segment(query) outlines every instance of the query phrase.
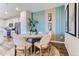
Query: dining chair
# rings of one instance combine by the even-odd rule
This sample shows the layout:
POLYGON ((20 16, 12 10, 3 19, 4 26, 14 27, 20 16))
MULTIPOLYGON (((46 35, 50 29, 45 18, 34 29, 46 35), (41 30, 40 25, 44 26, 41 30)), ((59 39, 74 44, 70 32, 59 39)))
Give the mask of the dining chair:
POLYGON ((0 56, 15 56, 15 46, 11 47, 13 48, 8 48, 4 46, 1 46, 0 44, 0 56))
POLYGON ((11 38, 4 37, 4 41, 3 42, 0 46, 0 55, 5 56, 14 56, 15 54, 15 47, 13 42, 11 38))
MULTIPOLYGON (((40 56, 42 55, 42 50, 47 49, 49 54, 49 43, 51 39, 51 35, 44 35, 39 42, 36 42, 34 43, 34 46, 36 46, 34 47, 34 51, 35 51, 35 47, 39 48, 40 51, 40 56)), ((35 52, 34 53, 35 53, 35 52)))
MULTIPOLYGON (((25 55, 27 55, 27 51, 32 45, 32 44, 26 41, 26 38, 19 36, 15 33, 12 33, 12 35, 15 45, 16 49, 15 50, 17 54, 17 51, 22 51, 21 53, 25 55)), ((19 53, 20 53, 21 52, 19 52, 19 53)))
POLYGON ((25 49, 26 53, 27 56, 28 52, 30 53, 31 51, 32 54, 32 43, 28 42, 26 37, 22 37, 20 36, 19 38, 22 43, 27 47, 25 47, 26 51, 25 49), (27 50, 30 48, 30 52, 27 50))
POLYGON ((60 56, 60 52, 59 51, 56 47, 51 44, 50 45, 50 56, 60 56))

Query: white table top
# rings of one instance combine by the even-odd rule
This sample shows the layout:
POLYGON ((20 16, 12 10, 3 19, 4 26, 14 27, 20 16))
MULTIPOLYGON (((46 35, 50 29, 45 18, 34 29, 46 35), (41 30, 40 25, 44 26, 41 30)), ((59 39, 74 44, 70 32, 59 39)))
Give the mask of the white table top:
POLYGON ((44 36, 45 35, 47 34, 35 34, 37 35, 33 34, 24 34, 22 35, 18 35, 20 36, 28 38, 40 38, 44 36))

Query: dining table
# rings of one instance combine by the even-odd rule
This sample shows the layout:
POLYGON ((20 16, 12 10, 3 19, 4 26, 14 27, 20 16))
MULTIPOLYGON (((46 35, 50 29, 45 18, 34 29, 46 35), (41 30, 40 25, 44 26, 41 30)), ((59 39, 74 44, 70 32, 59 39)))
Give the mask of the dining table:
POLYGON ((22 34, 21 37, 23 37, 27 38, 27 41, 31 43, 32 43, 32 52, 34 52, 34 44, 35 42, 39 42, 44 35, 46 35, 46 33, 41 33, 43 34, 22 34))

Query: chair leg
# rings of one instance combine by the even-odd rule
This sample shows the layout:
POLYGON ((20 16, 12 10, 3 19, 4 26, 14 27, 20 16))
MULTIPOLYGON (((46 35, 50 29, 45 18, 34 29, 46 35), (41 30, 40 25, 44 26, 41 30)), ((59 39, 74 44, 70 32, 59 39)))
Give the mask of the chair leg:
POLYGON ((31 47, 31 55, 32 53, 32 45, 31 47))
POLYGON ((25 57, 26 55, 26 45, 25 47, 25 57))
POLYGON ((35 50, 36 50, 34 45, 34 55, 35 53, 36 55, 36 51, 35 50))
POLYGON ((15 57, 16 55, 16 44, 15 46, 15 57))
POLYGON ((50 44, 50 49, 49 54, 51 57, 52 48, 51 50, 51 46, 50 44))
POLYGON ((50 56, 50 48, 48 46, 48 56, 50 56))
POLYGON ((27 51, 27 49, 28 51, 27 46, 25 50, 26 50, 25 52, 27 57, 27 51))
POLYGON ((40 56, 42 56, 42 51, 40 47, 40 56))

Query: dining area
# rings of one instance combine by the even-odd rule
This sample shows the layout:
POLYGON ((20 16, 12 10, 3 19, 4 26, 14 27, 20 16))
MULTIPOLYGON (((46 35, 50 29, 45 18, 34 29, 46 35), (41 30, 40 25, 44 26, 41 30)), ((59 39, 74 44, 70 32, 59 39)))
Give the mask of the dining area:
POLYGON ((44 52, 45 52, 49 53, 46 55, 49 55, 50 48, 49 50, 50 46, 50 44, 49 44, 51 39, 51 35, 49 34, 36 34, 38 35, 33 34, 29 35, 30 34, 22 35, 17 35, 16 33, 12 33, 12 38, 18 41, 13 41, 16 42, 15 45, 15 54, 16 56, 21 53, 22 54, 26 56, 29 56, 33 55, 31 56, 35 55, 34 56, 38 54, 38 56, 42 56, 43 54, 43 51, 41 50, 46 50, 44 52), (17 42, 18 42, 19 43, 17 43, 17 42))
POLYGON ((12 4, 11 2, 11 4, 7 3, 9 4, 3 3, 5 4, 0 4, 0 7, 4 9, 4 11, 1 10, 2 13, 0 14, 2 15, 0 21, 0 55, 3 56, 61 56, 68 55, 65 45, 64 39, 65 41, 64 27, 65 21, 62 19, 66 19, 63 17, 65 17, 64 6, 63 4, 59 4, 59 6, 56 4, 33 4, 33 6, 30 2, 29 4, 25 3, 24 4, 20 3, 21 4, 16 3, 12 4), (50 9, 48 5, 51 5, 52 6, 50 9), (35 9, 31 8, 31 6, 35 7, 35 9), (52 5, 56 6, 54 7, 54 9, 52 5), (40 7, 42 8, 38 9, 38 7, 40 7), (43 6, 44 6, 43 9, 42 6, 43 6), (11 13, 10 11, 11 9, 11 13), (63 26, 62 24, 63 22, 63 26), (41 9, 43 10, 40 10, 41 9))
POLYGON ((55 55, 60 55, 58 49, 50 44, 50 42, 52 38, 51 37, 51 33, 45 34, 41 33, 37 34, 27 34, 19 35, 14 32, 12 34, 11 32, 11 37, 6 37, 5 35, 4 40, 0 45, 0 55, 5 56, 52 56, 54 54, 55 55), (54 47, 55 51, 53 49, 54 47), (56 50, 56 54, 55 53, 56 50))

